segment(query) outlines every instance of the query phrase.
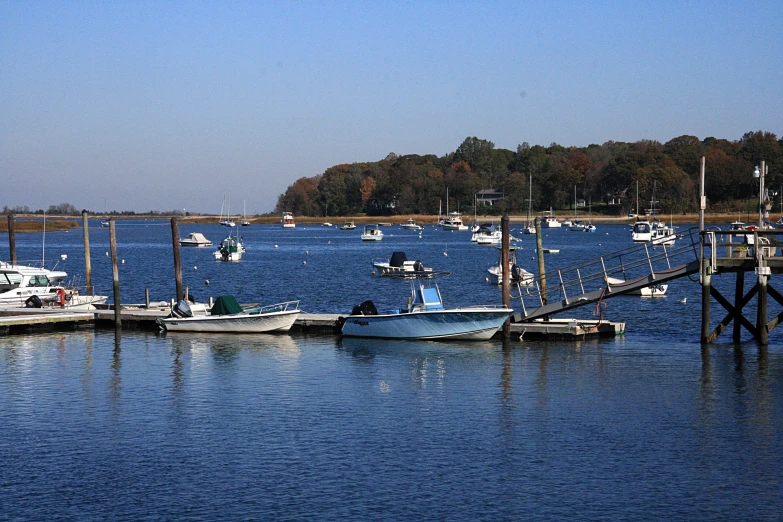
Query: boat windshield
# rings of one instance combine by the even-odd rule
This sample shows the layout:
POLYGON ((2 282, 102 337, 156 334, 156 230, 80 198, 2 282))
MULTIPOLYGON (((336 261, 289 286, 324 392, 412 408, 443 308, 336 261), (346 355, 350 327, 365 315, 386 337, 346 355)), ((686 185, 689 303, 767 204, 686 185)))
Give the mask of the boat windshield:
POLYGON ((0 292, 4 292, 12 290, 19 287, 22 281, 22 276, 18 274, 12 273, 0 273, 0 292))
POLYGON ((646 222, 639 222, 634 225, 634 227, 633 231, 636 233, 651 233, 650 224, 646 222))

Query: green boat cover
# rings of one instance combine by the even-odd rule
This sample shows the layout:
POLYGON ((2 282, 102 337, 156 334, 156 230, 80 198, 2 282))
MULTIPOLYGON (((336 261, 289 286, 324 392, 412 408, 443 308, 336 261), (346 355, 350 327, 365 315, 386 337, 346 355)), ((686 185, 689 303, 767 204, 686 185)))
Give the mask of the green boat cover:
POLYGON ((228 295, 217 297, 215 302, 211 310, 211 315, 229 315, 241 313, 243 310, 236 300, 234 296, 228 295))

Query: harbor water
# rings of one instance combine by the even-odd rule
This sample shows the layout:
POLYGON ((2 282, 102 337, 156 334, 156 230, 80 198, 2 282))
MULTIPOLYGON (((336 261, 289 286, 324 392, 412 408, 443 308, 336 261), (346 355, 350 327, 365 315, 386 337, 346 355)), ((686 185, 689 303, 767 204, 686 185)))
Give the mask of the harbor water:
MULTIPOLYGON (((166 334, 156 332, 85 330, 0 337, 0 520, 239 520, 553 520, 696 520, 780 520, 783 515, 783 349, 777 329, 765 349, 749 340, 735 346, 726 335, 705 349, 698 343, 700 285, 686 278, 671 282, 666 298, 619 297, 606 301, 605 318, 627 322, 625 336, 582 342, 413 342, 352 339, 327 336, 166 334)), ((454 273, 439 283, 446 305, 498 304, 501 290, 486 283, 486 266, 497 259, 497 249, 470 244, 469 234, 427 229, 421 234, 387 226, 381 243, 361 243, 359 233, 300 224, 294 231, 266 225, 241 229, 248 252, 240 263, 215 262, 211 248, 182 250, 184 282, 199 299, 231 293, 242 302, 270 303, 298 298, 307 312, 346 313, 356 304, 371 297, 381 309, 405 304, 406 283, 372 275, 371 258, 387 259, 398 249, 434 268, 454 273)), ((147 287, 154 300, 169 300, 175 291, 169 222, 118 222, 116 226, 123 302, 141 302, 147 287)), ((547 257, 548 268, 628 246, 627 226, 601 226, 596 234, 546 231, 545 246, 562 252, 547 257)), ((46 255, 71 274, 84 273, 81 232, 46 234, 46 255)), ((93 280, 104 294, 112 288, 107 229, 91 228, 93 280)), ((18 259, 41 259, 41 235, 18 234, 18 259)), ((533 236, 522 236, 519 264, 535 273, 533 236)), ((228 232, 224 227, 180 225, 180 234, 198 230, 216 243, 228 232)), ((594 305, 566 315, 594 317, 594 305)))

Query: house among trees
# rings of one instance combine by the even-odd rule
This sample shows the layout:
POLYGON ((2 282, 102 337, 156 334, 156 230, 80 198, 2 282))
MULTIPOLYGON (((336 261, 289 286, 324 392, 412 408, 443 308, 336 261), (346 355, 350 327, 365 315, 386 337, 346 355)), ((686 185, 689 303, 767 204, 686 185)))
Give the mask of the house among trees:
POLYGON ((492 206, 497 202, 505 198, 505 194, 496 190, 492 189, 480 190, 476 195, 477 203, 480 204, 492 206))

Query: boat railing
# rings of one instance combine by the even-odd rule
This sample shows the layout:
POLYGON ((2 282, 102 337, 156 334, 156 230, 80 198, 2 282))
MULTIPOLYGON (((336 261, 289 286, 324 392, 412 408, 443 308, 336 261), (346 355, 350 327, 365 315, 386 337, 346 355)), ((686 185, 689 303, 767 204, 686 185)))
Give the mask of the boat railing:
POLYGON ((252 314, 260 314, 298 310, 300 301, 299 300, 295 300, 280 303, 262 306, 255 307, 246 311, 247 313, 252 314))
POLYGON ((561 301, 568 305, 579 300, 584 295, 599 289, 621 284, 610 283, 610 278, 629 282, 648 277, 653 284, 658 276, 679 266, 688 264, 699 258, 699 229, 695 227, 678 234, 679 244, 671 246, 649 242, 641 243, 607 254, 549 270, 542 276, 538 276, 528 285, 517 285, 516 298, 520 299, 524 313, 527 308, 535 308, 554 301, 561 301))

